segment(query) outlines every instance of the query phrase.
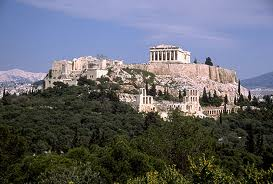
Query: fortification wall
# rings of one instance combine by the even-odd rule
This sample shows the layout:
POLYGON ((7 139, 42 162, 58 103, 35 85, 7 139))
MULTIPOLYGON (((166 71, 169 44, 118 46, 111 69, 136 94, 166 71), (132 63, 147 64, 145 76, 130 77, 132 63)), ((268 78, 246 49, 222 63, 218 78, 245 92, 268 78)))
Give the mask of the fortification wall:
POLYGON ((214 81, 226 84, 227 83, 234 83, 238 81, 235 71, 222 68, 214 66, 210 66, 203 64, 192 64, 164 63, 151 63, 149 64, 134 64, 124 65, 124 67, 139 69, 145 70, 156 74, 157 75, 169 75, 175 77, 181 77, 185 76, 189 77, 193 79, 197 77, 202 77, 207 78, 214 81))

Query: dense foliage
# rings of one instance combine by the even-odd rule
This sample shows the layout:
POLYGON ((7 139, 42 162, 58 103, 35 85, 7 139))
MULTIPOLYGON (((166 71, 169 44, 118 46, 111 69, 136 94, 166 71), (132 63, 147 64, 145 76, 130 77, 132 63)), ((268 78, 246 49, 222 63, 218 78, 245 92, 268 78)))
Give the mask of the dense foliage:
MULTIPOLYGON (((212 96, 210 90, 208 94, 206 91, 206 88, 204 88, 203 91, 202 97, 201 97, 199 101, 200 101, 200 105, 203 106, 214 106, 218 107, 222 105, 223 101, 223 99, 219 96, 217 94, 215 90, 212 96)), ((227 95, 225 98, 225 104, 229 103, 228 102, 227 99, 227 95)))
POLYGON ((261 110, 252 111, 248 109, 237 114, 224 115, 221 122, 210 119, 201 119, 190 117, 185 117, 178 111, 173 111, 168 121, 164 121, 155 113, 142 114, 137 112, 128 105, 119 101, 115 91, 120 87, 105 78, 93 82, 82 78, 78 87, 69 87, 57 82, 53 88, 40 92, 18 96, 10 95, 5 95, 0 104, 0 183, 111 183, 115 182, 124 183, 261 183, 272 182, 273 172, 272 168, 273 158, 273 109, 272 101, 261 105, 261 110))

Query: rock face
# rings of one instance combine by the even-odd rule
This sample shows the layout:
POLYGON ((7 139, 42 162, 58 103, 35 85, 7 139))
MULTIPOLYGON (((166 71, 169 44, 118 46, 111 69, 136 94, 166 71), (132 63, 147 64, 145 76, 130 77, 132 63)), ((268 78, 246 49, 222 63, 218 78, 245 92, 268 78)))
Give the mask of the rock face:
MULTIPOLYGON (((213 66, 209 66, 204 64, 188 64, 166 63, 152 63, 148 64, 136 64, 124 65, 123 68, 138 69, 144 70, 156 74, 155 80, 157 85, 163 89, 168 85, 169 92, 176 96, 177 96, 178 90, 182 90, 186 88, 193 88, 198 90, 200 95, 203 93, 203 89, 206 88, 207 92, 211 92, 212 95, 215 91, 219 95, 223 97, 226 95, 228 96, 230 102, 233 102, 235 97, 238 98, 238 80, 235 71, 213 66)), ((248 96, 248 91, 245 87, 241 87, 241 92, 244 96, 248 96)))
POLYGON ((169 63, 171 64, 165 63, 152 63, 148 64, 144 64, 126 65, 125 67, 140 69, 148 71, 153 73, 157 75, 168 75, 174 77, 181 77, 186 76, 190 78, 195 79, 196 77, 203 78, 211 80, 225 84, 230 83, 237 83, 238 80, 235 71, 230 70, 218 67, 205 65, 206 64, 181 64, 169 63))

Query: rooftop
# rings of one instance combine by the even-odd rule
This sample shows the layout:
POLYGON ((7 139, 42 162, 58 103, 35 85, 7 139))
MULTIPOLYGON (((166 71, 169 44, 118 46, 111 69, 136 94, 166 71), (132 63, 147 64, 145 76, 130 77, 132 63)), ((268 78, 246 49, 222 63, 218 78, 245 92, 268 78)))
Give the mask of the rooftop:
POLYGON ((151 47, 152 49, 163 48, 169 48, 178 49, 179 47, 173 45, 161 44, 153 47, 151 47))

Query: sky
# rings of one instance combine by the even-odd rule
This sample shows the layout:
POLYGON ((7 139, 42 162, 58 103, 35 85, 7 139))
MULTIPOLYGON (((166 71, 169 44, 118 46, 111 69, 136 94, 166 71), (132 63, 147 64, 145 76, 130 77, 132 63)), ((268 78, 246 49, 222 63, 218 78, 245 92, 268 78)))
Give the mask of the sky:
POLYGON ((167 0, 56 0, 0 0, 0 71, 16 68, 34 72, 47 72, 54 60, 68 59, 68 60, 82 56, 94 56, 101 54, 113 59, 120 59, 127 63, 146 63, 149 59, 149 47, 160 44, 169 44, 178 46, 191 52, 191 60, 197 59, 200 63, 204 62, 206 57, 211 57, 215 65, 230 69, 235 70, 241 79, 253 77, 264 73, 273 71, 273 0, 267 0, 167 0))

